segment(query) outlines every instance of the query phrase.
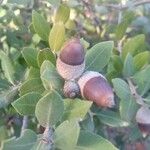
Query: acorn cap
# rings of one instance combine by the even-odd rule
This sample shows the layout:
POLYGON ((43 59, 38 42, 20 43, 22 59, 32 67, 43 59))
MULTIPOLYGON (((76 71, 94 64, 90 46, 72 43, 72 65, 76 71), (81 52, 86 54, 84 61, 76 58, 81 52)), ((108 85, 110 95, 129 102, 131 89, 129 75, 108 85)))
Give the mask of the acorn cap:
POLYGON ((60 59, 58 56, 56 64, 58 73, 59 73, 61 77, 67 80, 70 80, 75 79, 81 76, 84 71, 85 67, 85 60, 82 64, 74 66, 66 64, 60 60, 60 59))
POLYGON ((150 109, 148 107, 144 106, 142 106, 137 112, 136 116, 136 120, 138 124, 139 129, 140 129, 143 134, 143 136, 145 136, 149 134, 150 134, 150 109))
POLYGON ((70 80, 69 81, 65 81, 64 88, 63 87, 64 96, 67 98, 75 98, 79 95, 80 91, 78 84, 74 81, 70 80))
POLYGON ((68 42, 66 42, 61 51, 59 56, 62 62, 63 62, 69 65, 79 65, 83 63, 85 54, 84 52, 84 48, 82 44, 81 44, 79 39, 73 39, 69 40, 68 42))
POLYGON ((111 87, 108 83, 105 77, 99 73, 97 72, 91 71, 87 71, 87 72, 83 74, 81 78, 80 78, 78 82, 80 89, 82 97, 83 97, 88 100, 95 102, 98 106, 105 107, 113 107, 115 104, 114 99, 114 95, 111 87))
POLYGON ((138 123, 145 124, 149 124, 150 126, 150 109, 147 107, 144 106, 140 108, 137 112, 136 116, 136 120, 138 123))

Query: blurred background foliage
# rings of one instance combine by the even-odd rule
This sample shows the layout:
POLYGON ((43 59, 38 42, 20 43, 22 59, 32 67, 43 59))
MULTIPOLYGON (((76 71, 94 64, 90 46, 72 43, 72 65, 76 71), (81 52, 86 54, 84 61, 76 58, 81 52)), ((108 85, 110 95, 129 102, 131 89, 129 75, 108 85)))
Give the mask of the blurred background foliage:
MULTIPOLYGON (((125 78, 132 75, 134 81, 138 86, 138 92, 144 97, 146 102, 150 105, 150 93, 149 95, 150 86, 145 84, 150 81, 149 79, 150 71, 147 67, 150 61, 149 53, 150 47, 150 1, 142 0, 67 0, 62 2, 67 5, 65 13, 68 6, 70 9, 70 14, 69 18, 65 23, 66 34, 65 39, 68 39, 73 36, 76 37, 80 37, 86 49, 89 48, 99 42, 113 40, 115 45, 111 59, 107 67, 102 72, 106 74, 109 81, 114 78, 125 78), (136 67, 128 73, 128 68, 132 66, 132 60, 136 67), (132 56, 127 55, 129 50, 131 52, 132 56)), ((32 11, 36 10, 36 15, 40 15, 45 18, 49 25, 50 30, 51 29, 56 18, 54 17, 57 9, 62 1, 60 0, 3 0, 0 5, 0 74, 0 141, 8 138, 14 135, 18 136, 20 132, 21 128, 22 117, 18 115, 14 109, 10 104, 18 95, 18 89, 20 85, 27 77, 27 72, 31 73, 31 69, 27 69, 27 65, 22 55, 22 51, 24 47, 36 48, 38 50, 49 47, 47 41, 43 40, 42 34, 35 31, 36 27, 33 27, 32 11)), ((111 112, 112 110, 105 112, 105 110, 100 112, 99 117, 95 116, 91 122, 91 118, 87 115, 81 126, 86 129, 102 134, 121 149, 131 150, 132 149, 141 150, 145 149, 143 143, 148 147, 150 147, 149 142, 149 136, 143 140, 141 134, 136 125, 131 125, 130 127, 120 128, 112 128, 106 125, 119 126, 123 126, 127 123, 121 124, 119 120, 109 124, 109 118, 108 120, 102 116, 111 116, 115 118, 118 114, 111 112), (107 124, 104 126, 98 125, 102 123, 107 124)), ((36 130, 40 133, 42 129, 41 127, 36 127, 37 122, 35 118, 31 116, 29 125, 31 129, 36 130)), ((93 105, 93 111, 98 111, 93 105)), ((117 106, 113 111, 117 110, 117 106)))

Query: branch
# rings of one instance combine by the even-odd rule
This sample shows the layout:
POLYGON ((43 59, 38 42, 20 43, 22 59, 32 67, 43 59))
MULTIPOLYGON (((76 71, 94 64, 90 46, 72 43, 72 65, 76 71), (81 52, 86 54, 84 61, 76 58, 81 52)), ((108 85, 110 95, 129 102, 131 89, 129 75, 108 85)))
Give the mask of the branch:
MULTIPOLYGON (((112 9, 123 10, 129 8, 129 6, 128 5, 114 4, 103 4, 102 6, 108 7, 112 9)), ((136 7, 140 5, 144 5, 145 4, 150 3, 150 0, 141 0, 139 1, 135 1, 133 4, 134 7, 136 7)))

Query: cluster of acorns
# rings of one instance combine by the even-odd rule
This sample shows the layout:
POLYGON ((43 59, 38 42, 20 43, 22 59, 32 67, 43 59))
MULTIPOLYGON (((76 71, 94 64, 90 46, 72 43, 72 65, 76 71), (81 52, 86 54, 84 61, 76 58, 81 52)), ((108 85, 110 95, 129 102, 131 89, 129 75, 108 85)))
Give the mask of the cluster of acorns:
MULTIPOLYGON (((64 92, 65 97, 70 98, 75 98, 80 95, 85 99, 92 101, 97 104, 97 106, 103 107, 106 108, 112 108, 115 104, 114 99, 114 95, 113 91, 111 87, 104 76, 101 74, 97 72, 93 71, 85 71, 85 53, 83 45, 81 44, 79 39, 71 39, 64 45, 59 54, 57 60, 57 70, 61 77, 64 78, 65 82, 63 90, 64 92)), ((141 107, 138 111, 136 115, 136 120, 140 129, 145 135, 150 134, 150 122, 149 115, 150 117, 150 112, 149 108, 141 107)))
POLYGON ((101 74, 97 72, 93 71, 85 71, 85 53, 84 48, 80 41, 80 40, 75 38, 68 41, 65 44, 61 50, 58 56, 57 61, 57 70, 61 77, 64 78, 65 82, 63 90, 64 91, 64 95, 68 98, 74 98, 80 95, 85 99, 95 102, 98 106, 103 107, 107 107, 112 108, 115 104, 113 91, 111 87, 104 76, 101 74))

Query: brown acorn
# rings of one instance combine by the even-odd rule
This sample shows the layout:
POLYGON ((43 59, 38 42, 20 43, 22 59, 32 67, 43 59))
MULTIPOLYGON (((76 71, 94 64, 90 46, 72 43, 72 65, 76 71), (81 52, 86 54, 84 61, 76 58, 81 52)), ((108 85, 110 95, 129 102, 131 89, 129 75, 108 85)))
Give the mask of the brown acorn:
POLYGON ((144 106, 142 106, 137 112, 136 116, 136 120, 138 124, 139 129, 140 129, 143 134, 143 136, 150 135, 150 109, 148 107, 144 106))
POLYGON ((69 81, 65 81, 64 87, 63 90, 65 97, 70 98, 75 98, 79 95, 80 91, 78 84, 78 83, 75 82, 77 81, 70 80, 69 81))
POLYGON ((103 107, 108 107, 110 108, 114 106, 115 104, 114 100, 114 96, 113 91, 111 87, 104 76, 97 72, 91 71, 87 71, 82 75, 78 81, 78 82, 80 89, 82 97, 83 97, 88 100, 91 101, 95 102, 98 106, 103 107))
POLYGON ((79 39, 71 39, 65 44, 60 52, 60 53, 57 59, 57 63, 56 64, 58 73, 66 80, 76 79, 77 78, 82 75, 83 71, 84 73, 85 64, 84 55, 85 57, 84 48, 82 44, 81 44, 79 39))

